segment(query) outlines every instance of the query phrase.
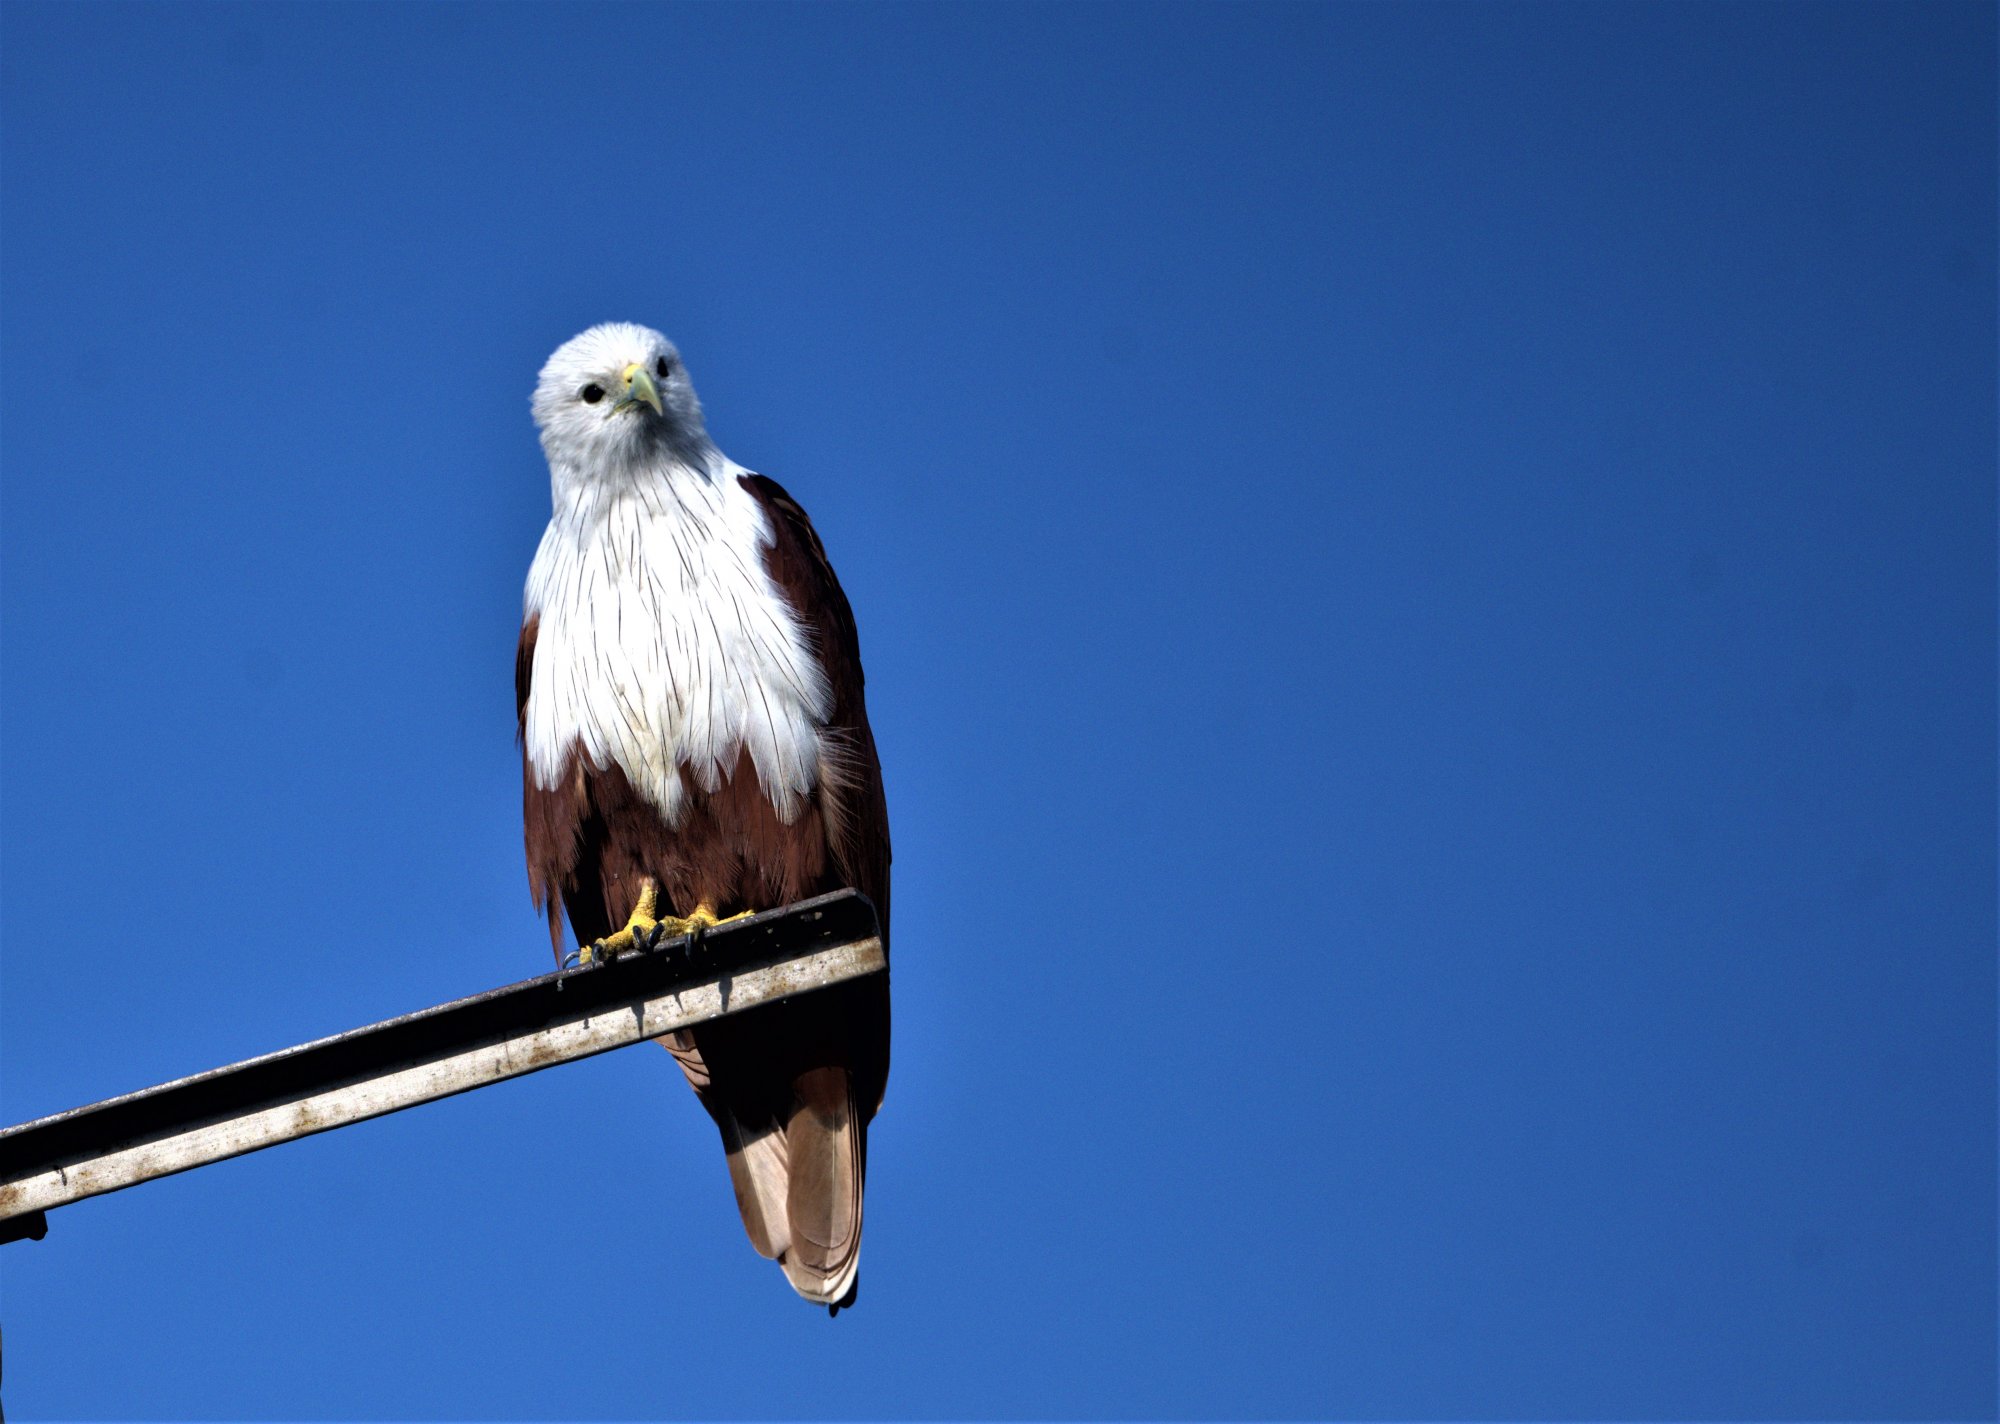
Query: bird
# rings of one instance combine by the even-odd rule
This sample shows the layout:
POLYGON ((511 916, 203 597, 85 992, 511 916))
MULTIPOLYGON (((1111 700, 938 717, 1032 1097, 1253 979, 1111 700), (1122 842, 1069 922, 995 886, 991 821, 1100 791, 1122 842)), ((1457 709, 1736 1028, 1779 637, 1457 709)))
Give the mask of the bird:
MULTIPOLYGON (((594 325, 556 349, 541 370, 530 403, 551 477, 552 514, 527 574, 515 671, 526 856, 532 899, 563 962, 565 919, 585 962, 845 886, 869 896, 889 945, 890 837, 880 764, 866 712, 857 630, 852 610, 807 513, 777 482, 731 461, 713 442, 678 348, 657 330, 631 323, 594 325)), ((890 1062, 887 972, 679 1031, 662 1039, 719 1131, 739 1212, 753 1248, 779 1263, 797 1295, 836 1314, 856 1300, 869 1125, 882 1101, 890 1062)))

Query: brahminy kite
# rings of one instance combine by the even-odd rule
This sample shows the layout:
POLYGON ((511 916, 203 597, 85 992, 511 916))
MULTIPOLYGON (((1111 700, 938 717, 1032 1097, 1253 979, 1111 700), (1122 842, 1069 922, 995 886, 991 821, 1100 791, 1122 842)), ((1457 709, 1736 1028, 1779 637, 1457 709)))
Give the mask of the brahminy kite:
MULTIPOLYGON (((542 370, 531 404, 552 478, 553 514, 528 573, 516 673, 528 877, 561 961, 565 915, 586 960, 846 886, 871 897, 888 944, 890 841, 879 761, 866 714, 856 627, 850 607, 806 512, 775 482, 735 464, 712 443, 678 349, 657 331, 626 323, 591 327, 555 351, 542 370)), ((887 974, 877 974, 662 1038, 719 1129, 742 1221, 757 1252, 778 1261, 798 1294, 835 1312, 855 1300, 868 1126, 885 1093, 890 1027, 887 974)))

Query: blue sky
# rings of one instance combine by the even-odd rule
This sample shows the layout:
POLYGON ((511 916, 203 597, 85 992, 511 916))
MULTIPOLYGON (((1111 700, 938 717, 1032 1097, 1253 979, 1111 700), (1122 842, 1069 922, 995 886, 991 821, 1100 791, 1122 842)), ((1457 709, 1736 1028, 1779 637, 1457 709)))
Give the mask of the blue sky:
POLYGON ((741 1238, 713 1134, 664 1053, 638 1049, 60 1211, 47 1241, 0 1251, 7 1404, 14 1418, 777 1417, 1991 1418, 1995 1377, 1995 24, 1990 6, 55 6, 13 0, 0 18, 0 1113, 18 1121, 542 971, 521 861, 510 677, 521 581, 548 508, 526 397, 546 353, 590 322, 637 319, 677 338, 725 450, 786 483, 814 515, 859 615, 897 848, 896 1068, 873 1142, 862 1302, 834 1323, 802 1306, 741 1238))

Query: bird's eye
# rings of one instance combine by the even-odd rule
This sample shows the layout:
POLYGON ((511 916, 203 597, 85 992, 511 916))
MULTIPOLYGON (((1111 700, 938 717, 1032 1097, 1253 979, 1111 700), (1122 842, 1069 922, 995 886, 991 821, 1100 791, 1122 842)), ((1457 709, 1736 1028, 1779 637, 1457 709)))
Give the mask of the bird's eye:
POLYGON ((659 380, 667 380, 672 370, 672 363, 666 356, 661 356, 655 362, 655 373, 659 380))
POLYGON ((595 404, 602 400, 606 393, 603 387, 595 383, 591 383, 582 388, 579 394, 582 400, 586 403, 595 404))

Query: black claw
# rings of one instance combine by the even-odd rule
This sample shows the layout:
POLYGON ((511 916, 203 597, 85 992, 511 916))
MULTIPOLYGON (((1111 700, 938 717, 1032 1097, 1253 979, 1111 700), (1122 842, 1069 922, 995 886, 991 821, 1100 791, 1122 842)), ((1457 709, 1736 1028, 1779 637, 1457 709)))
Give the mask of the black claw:
POLYGON ((853 1307, 858 1297, 858 1277, 851 1282, 848 1290, 840 1300, 828 1304, 829 1318, 836 1318, 841 1310, 853 1307))

